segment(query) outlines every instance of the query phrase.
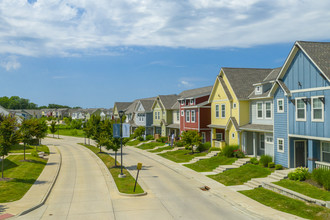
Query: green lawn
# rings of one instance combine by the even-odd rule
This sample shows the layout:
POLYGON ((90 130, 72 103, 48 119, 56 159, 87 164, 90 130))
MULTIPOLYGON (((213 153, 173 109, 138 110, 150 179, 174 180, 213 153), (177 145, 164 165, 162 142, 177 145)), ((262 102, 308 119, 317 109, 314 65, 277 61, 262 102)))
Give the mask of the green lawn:
POLYGON ((330 201, 330 191, 324 190, 305 182, 295 181, 287 179, 284 179, 278 182, 274 182, 274 184, 281 186, 288 189, 292 190, 310 197, 313 198, 325 201, 330 201))
POLYGON ((192 164, 186 164, 185 166, 198 172, 207 172, 212 171, 220 165, 230 165, 236 161, 238 159, 236 158, 229 158, 224 156, 218 155, 219 156, 212 157, 208 159, 204 159, 192 164))
POLYGON ((156 147, 157 146, 163 146, 166 144, 164 143, 156 142, 152 142, 150 143, 146 143, 139 146, 137 148, 145 150, 150 149, 152 149, 156 147))
MULTIPOLYGON (((34 146, 26 145, 26 150, 25 152, 27 153, 31 153, 31 152, 36 150, 37 148, 37 151, 42 152, 46 152, 44 153, 49 154, 49 150, 47 146, 46 145, 34 146)), ((11 153, 24 153, 24 149, 24 145, 18 144, 13 146, 12 146, 10 151, 8 152, 11 153)))
MULTIPOLYGON (((0 181, 0 203, 9 202, 15 201, 21 199, 24 195, 30 188, 37 179, 44 168, 48 160, 30 156, 32 155, 26 155, 26 160, 30 161, 23 161, 23 155, 12 155, 7 157, 4 161, 4 177, 13 179, 9 181, 0 181)), ((2 161, 0 164, 0 174, 2 169, 2 161)))
POLYGON ((209 177, 227 186, 234 185, 241 185, 253 178, 258 178, 265 177, 271 174, 271 170, 258 165, 248 164, 245 165, 238 168, 228 170, 222 173, 215 175, 210 175, 209 177))
POLYGON ((133 192, 135 181, 135 180, 125 168, 123 168, 123 173, 127 176, 124 178, 118 178, 119 173, 120 174, 121 170, 118 161, 117 163, 117 167, 114 167, 115 163, 115 160, 111 156, 106 153, 99 153, 99 148, 93 147, 95 146, 80 144, 82 145, 94 152, 104 163, 108 168, 114 179, 118 189, 121 193, 134 194, 142 193, 144 192, 142 188, 141 188, 139 184, 137 184, 135 193, 133 192))
MULTIPOLYGON (((78 137, 84 137, 85 135, 84 136, 84 131, 80 129, 74 129, 60 128, 59 131, 59 135, 71 136, 78 137)), ((56 134, 55 132, 54 137, 58 137, 58 131, 56 131, 56 134)), ((51 130, 48 130, 48 134, 50 134, 53 138, 53 134, 49 131, 51 130)))
POLYGON ((166 146, 166 147, 159 148, 154 150, 148 151, 154 153, 161 152, 165 150, 169 150, 174 148, 170 146, 166 146))
POLYGON ((269 206, 280 211, 286 212, 292 214, 305 218, 312 219, 330 219, 330 209, 323 207, 315 205, 308 205, 302 201, 293 199, 279 194, 263 188, 252 189, 254 190, 242 191, 239 192, 267 206, 269 206))
POLYGON ((173 161, 179 163, 188 162, 194 158, 195 157, 201 156, 205 156, 207 154, 206 152, 200 153, 199 152, 197 153, 191 154, 191 150, 175 150, 177 151, 172 151, 160 154, 159 155, 165 158, 173 161))
POLYGON ((135 146, 139 144, 140 143, 145 142, 147 141, 132 140, 134 141, 130 141, 125 144, 128 146, 135 146))

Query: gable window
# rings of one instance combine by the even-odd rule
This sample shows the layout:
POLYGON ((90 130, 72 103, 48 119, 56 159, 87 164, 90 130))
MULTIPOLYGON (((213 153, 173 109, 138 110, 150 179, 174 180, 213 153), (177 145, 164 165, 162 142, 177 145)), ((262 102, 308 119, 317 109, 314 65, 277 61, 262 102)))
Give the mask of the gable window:
POLYGON ((256 105, 257 109, 257 119, 262 119, 263 117, 263 103, 262 102, 258 102, 256 105))
POLYGON ((326 162, 330 163, 330 142, 322 142, 321 155, 321 160, 322 162, 326 162))
POLYGON ((277 138, 277 151, 280 152, 284 153, 284 139, 282 138, 277 138))
POLYGON ((225 114, 225 104, 222 104, 221 107, 221 118, 225 118, 226 117, 225 114))
POLYGON ((277 99, 277 112, 280 113, 284 113, 284 99, 277 99))
POLYGON ((194 99, 191 99, 190 101, 190 105, 194 105, 194 99))
POLYGON ((236 103, 233 103, 233 109, 236 109, 236 103))
POLYGON ((186 122, 190 122, 190 111, 188 110, 186 110, 186 122))
POLYGON ((255 94, 262 94, 262 86, 257 86, 255 89, 255 94))
POLYGON ((323 122, 324 120, 324 105, 322 101, 319 99, 322 97, 312 97, 312 121, 319 122, 323 122))
POLYGON ((191 122, 195 122, 195 110, 191 110, 191 122))
POLYGON ((235 137, 235 133, 233 131, 232 135, 232 139, 236 138, 235 137))
POLYGON ((184 110, 181 110, 181 116, 184 116, 184 110))
POLYGON ((271 102, 266 102, 265 105, 266 110, 265 108, 266 112, 265 117, 267 119, 271 119, 272 117, 272 113, 271 102))
POLYGON ((302 99, 303 98, 297 98, 296 101, 296 121, 306 121, 306 105, 302 99))
POLYGON ((216 104, 215 107, 215 117, 218 118, 219 118, 219 104, 216 104))
POLYGON ((178 109, 176 114, 177 118, 176 118, 178 122, 180 119, 180 113, 178 109))

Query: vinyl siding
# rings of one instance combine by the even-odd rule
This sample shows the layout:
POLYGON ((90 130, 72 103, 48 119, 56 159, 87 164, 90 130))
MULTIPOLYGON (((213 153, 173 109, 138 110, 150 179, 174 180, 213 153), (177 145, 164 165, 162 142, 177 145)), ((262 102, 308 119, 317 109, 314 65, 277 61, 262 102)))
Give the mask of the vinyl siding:
POLYGON ((239 124, 239 126, 241 126, 249 123, 250 121, 250 101, 240 101, 238 106, 237 104, 237 112, 239 108, 240 111, 240 115, 239 120, 238 122, 238 117, 236 117, 237 121, 239 124))
POLYGON ((261 124, 272 125, 273 123, 274 111, 273 104, 273 100, 269 99, 270 100, 264 100, 266 101, 260 100, 255 100, 251 101, 250 110, 250 114, 251 124, 261 124), (266 102, 270 102, 268 101, 272 102, 272 118, 270 119, 266 119, 265 115, 266 113, 266 102), (259 103, 260 101, 263 105, 263 118, 261 119, 257 119, 257 103, 259 103))

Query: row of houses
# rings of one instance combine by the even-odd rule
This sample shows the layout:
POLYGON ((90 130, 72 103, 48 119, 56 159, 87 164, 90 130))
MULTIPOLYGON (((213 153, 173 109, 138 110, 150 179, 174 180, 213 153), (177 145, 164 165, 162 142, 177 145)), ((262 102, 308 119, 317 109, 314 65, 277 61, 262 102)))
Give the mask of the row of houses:
POLYGON ((272 156, 276 164, 291 168, 303 166, 312 170, 317 167, 330 167, 330 115, 328 110, 330 106, 330 42, 315 42, 297 41, 293 46, 283 66, 278 68, 222 68, 216 78, 213 86, 184 91, 177 95, 160 95, 156 97, 136 100, 132 102, 115 102, 113 110, 113 117, 118 118, 118 111, 125 111, 126 117, 126 122, 131 124, 132 133, 137 126, 146 126, 146 134, 167 136, 173 132, 177 136, 182 132, 188 130, 197 130, 203 138, 203 141, 210 141, 213 147, 221 147, 225 145, 238 145, 249 155, 258 156, 266 154, 272 156))

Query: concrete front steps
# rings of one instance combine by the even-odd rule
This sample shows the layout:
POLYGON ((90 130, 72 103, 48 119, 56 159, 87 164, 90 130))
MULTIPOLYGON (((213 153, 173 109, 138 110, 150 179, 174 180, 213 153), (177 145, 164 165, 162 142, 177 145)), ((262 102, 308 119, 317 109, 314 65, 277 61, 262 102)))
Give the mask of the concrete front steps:
POLYGON ((212 171, 212 173, 218 174, 230 169, 233 169, 238 168, 246 164, 250 161, 250 158, 240 158, 233 163, 234 164, 228 165, 221 165, 217 167, 217 168, 212 171))
POLYGON ((279 181, 288 177, 289 172, 293 171, 295 169, 288 169, 284 170, 276 170, 268 176, 264 178, 254 178, 249 181, 243 184, 253 189, 256 188, 261 187, 264 182, 267 183, 275 182, 279 181))
MULTIPOLYGON (((169 150, 165 150, 160 152, 156 152, 155 154, 160 154, 172 151, 181 150, 185 149, 185 147, 176 147, 174 148, 169 150)), ((165 144, 164 148, 166 146, 165 144)))
POLYGON ((183 163, 179 163, 182 164, 191 164, 196 162, 200 160, 207 159, 208 159, 215 156, 220 152, 218 151, 211 151, 211 152, 204 156, 198 157, 193 158, 191 161, 183 163))

